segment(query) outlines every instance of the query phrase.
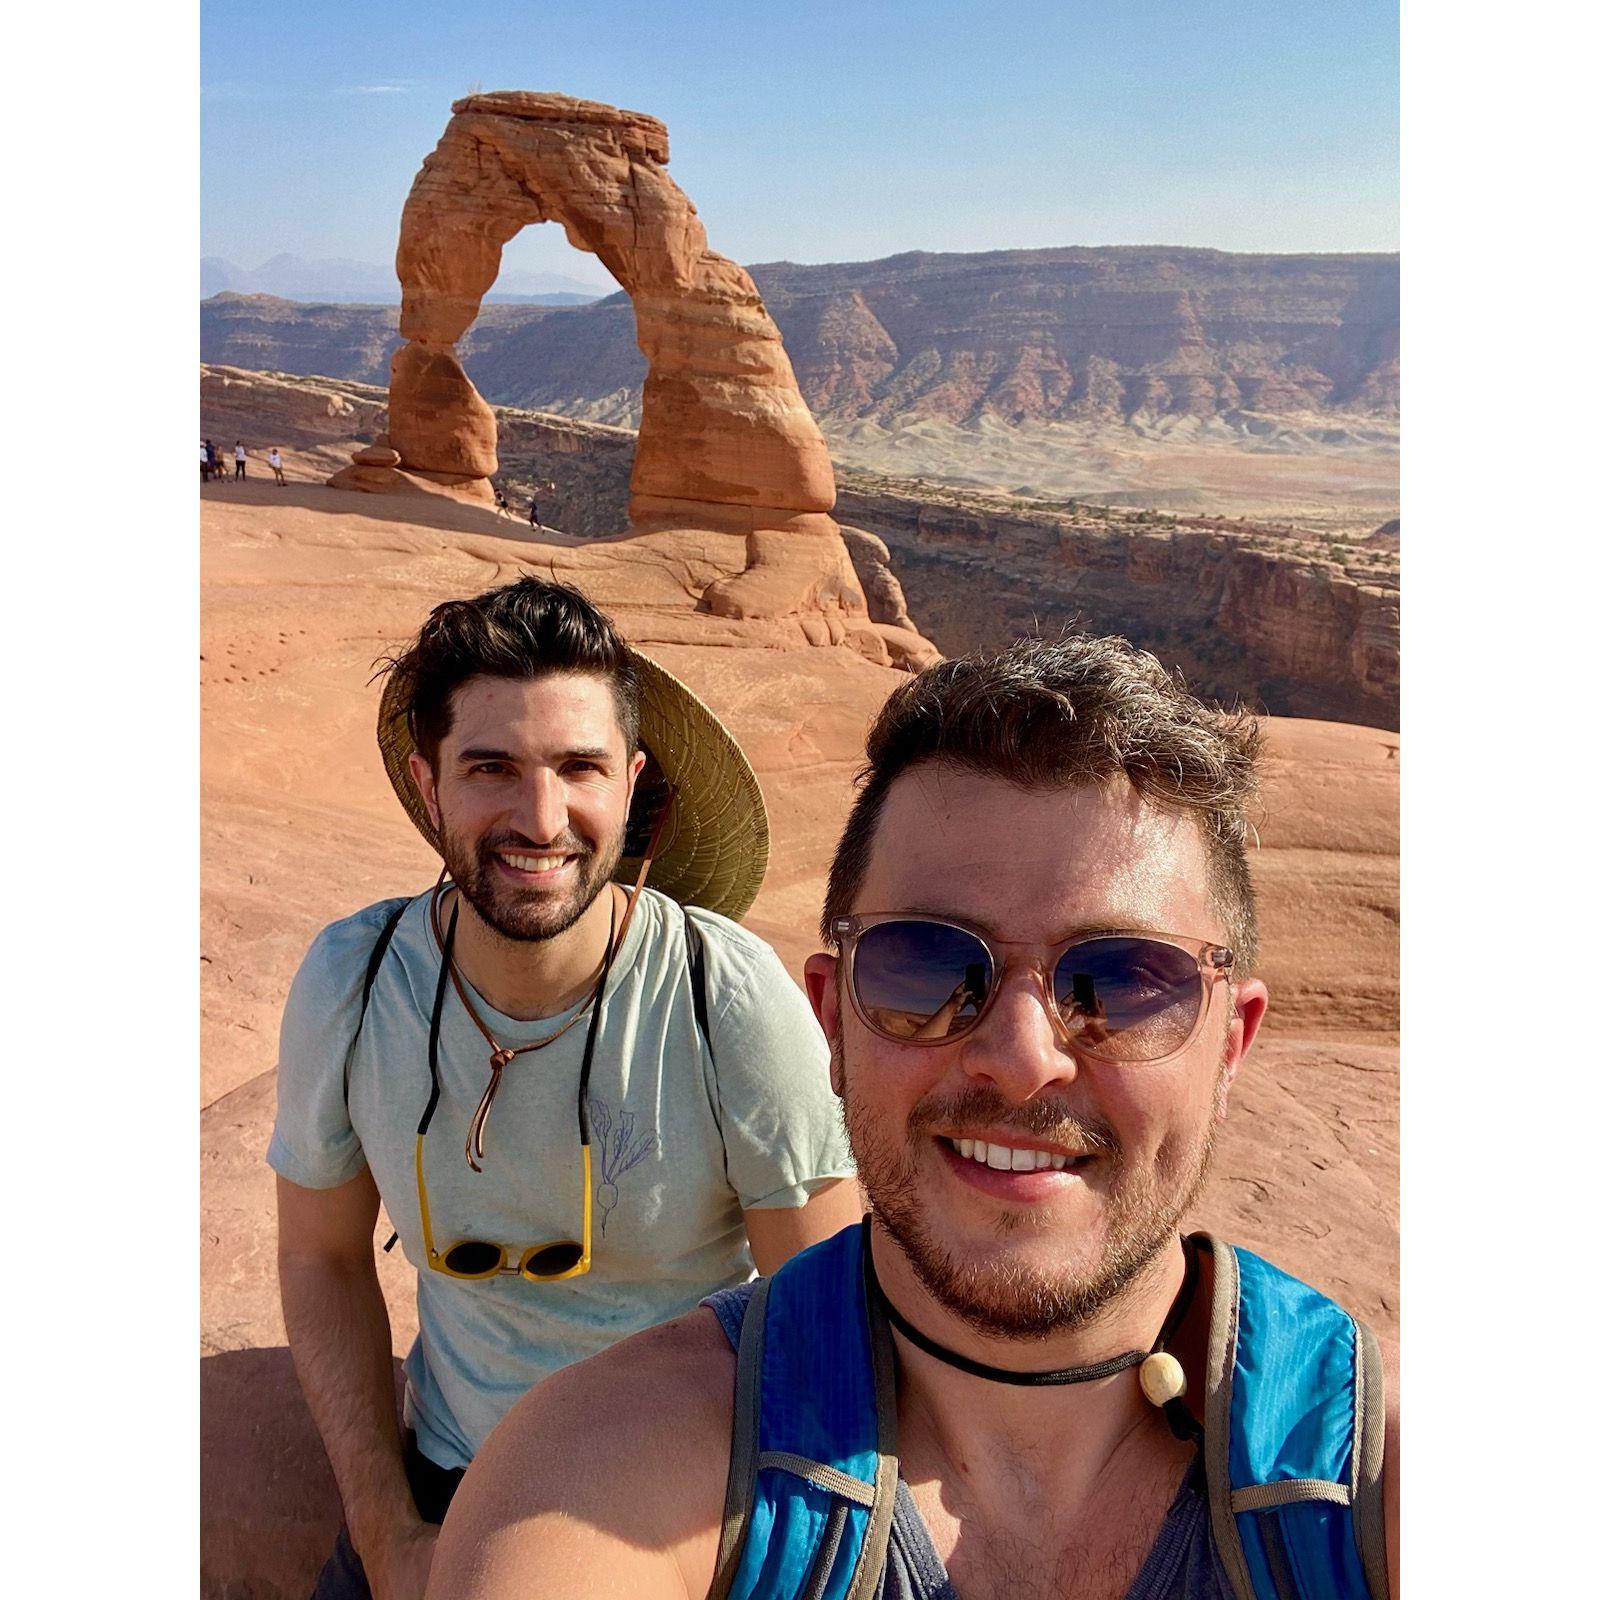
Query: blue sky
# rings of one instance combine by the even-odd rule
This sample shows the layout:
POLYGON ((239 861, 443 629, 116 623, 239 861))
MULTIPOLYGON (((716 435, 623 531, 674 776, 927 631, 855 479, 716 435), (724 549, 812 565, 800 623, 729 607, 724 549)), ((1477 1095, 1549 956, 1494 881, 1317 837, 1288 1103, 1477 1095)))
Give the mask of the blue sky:
MULTIPOLYGON (((1074 244, 1187 244, 1266 251, 1398 249, 1398 21, 1394 0, 1188 0, 993 0, 988 4, 917 0, 706 0, 702 3, 392 0, 385 7, 203 0, 201 53, 202 251, 251 268, 278 252, 389 261, 407 188, 449 118, 449 101, 476 88, 548 89, 647 111, 671 130, 671 173, 695 202, 714 247, 742 262, 861 260, 913 249, 964 251, 1074 244)), ((555 228, 529 228, 506 250, 506 265, 607 282, 597 262, 572 250, 555 228)))

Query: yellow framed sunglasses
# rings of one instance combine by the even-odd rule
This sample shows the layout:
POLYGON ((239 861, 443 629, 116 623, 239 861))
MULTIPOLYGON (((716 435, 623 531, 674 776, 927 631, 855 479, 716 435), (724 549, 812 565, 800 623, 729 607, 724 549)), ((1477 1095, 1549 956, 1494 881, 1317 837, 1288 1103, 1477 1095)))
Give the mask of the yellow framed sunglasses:
POLYGON ((527 1247, 518 1255, 501 1243, 474 1239, 457 1240, 440 1252, 435 1243, 424 1173, 424 1142, 441 1093, 438 1051, 444 999, 452 968, 452 955, 459 914, 459 901, 452 910, 443 944, 442 959, 429 1036, 430 1097, 416 1131, 415 1164, 420 1216, 428 1268, 462 1280, 481 1281, 503 1273, 536 1282, 553 1282, 580 1276, 590 1269, 592 1238, 592 1170, 587 1094, 603 1001, 615 953, 620 943, 614 923, 594 998, 580 1073, 578 1104, 582 1167, 583 1222, 581 1240, 565 1239, 527 1247))

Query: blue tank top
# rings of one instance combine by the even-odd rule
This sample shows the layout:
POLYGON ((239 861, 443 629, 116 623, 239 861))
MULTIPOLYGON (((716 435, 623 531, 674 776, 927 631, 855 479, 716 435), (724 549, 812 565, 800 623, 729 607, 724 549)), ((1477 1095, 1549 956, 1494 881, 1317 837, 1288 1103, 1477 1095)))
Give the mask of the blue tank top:
MULTIPOLYGON (((1236 1600, 1213 1540, 1201 1460, 1197 1455, 1164 1519, 1151 1550, 1123 1600, 1236 1600)), ((886 1565, 873 1600, 960 1600, 945 1569, 904 1480, 897 1483, 886 1565)), ((735 1352, 739 1346, 744 1317, 755 1282, 748 1282, 713 1293, 700 1302, 714 1312, 735 1352)))

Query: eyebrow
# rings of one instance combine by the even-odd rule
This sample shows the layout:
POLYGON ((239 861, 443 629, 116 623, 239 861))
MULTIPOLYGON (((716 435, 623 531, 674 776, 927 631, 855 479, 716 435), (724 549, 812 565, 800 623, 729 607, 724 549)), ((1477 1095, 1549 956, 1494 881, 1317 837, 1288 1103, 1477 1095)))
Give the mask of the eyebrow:
MULTIPOLYGON (((489 760, 511 762, 521 759, 514 753, 501 748, 485 747, 469 747, 459 752, 456 758, 458 762, 464 763, 489 760)), ((577 758, 604 760, 610 758, 611 752, 604 746, 594 747, 575 747, 556 753, 555 760, 577 758)))

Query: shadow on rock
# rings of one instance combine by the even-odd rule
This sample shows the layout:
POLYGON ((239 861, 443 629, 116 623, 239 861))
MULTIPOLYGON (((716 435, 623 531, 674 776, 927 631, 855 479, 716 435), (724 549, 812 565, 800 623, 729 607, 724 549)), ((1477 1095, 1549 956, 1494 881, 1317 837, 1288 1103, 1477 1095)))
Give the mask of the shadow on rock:
POLYGON ((337 1490, 318 1435, 299 1387, 287 1347, 233 1350, 204 1357, 201 1362, 201 1600, 307 1600, 318 1570, 331 1550, 341 1518, 337 1490))

